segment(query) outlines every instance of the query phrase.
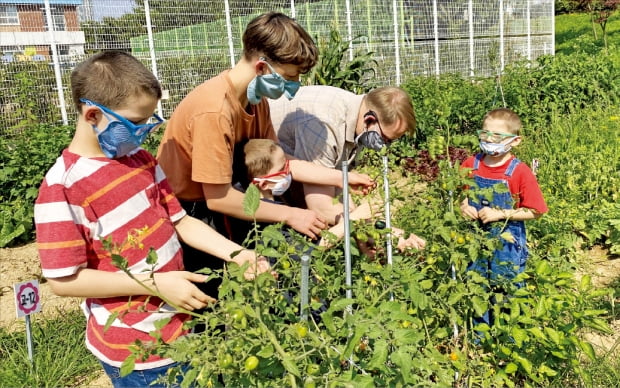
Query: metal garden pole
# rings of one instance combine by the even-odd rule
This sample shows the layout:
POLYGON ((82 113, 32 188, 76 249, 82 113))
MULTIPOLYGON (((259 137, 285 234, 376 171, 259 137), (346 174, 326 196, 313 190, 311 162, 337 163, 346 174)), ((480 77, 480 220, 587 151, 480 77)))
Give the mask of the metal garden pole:
POLYGON ((437 0, 433 0, 433 17, 434 39, 434 44, 435 64, 435 68, 436 76, 439 76, 440 72, 439 48, 439 42, 438 19, 438 15, 437 0))
POLYGON ((56 43, 55 39, 54 26, 51 11, 50 0, 45 0, 44 2, 46 18, 48 27, 48 32, 51 50, 57 89, 63 125, 68 125, 68 120, 61 74, 60 70, 60 66, 56 43))
POLYGON ((468 14, 469 36, 469 41, 470 63, 470 76, 473 77, 474 75, 475 64, 474 39, 474 33, 473 10, 473 0, 468 0, 468 14))
POLYGON ((388 231, 386 235, 386 239, 387 261, 389 265, 392 265, 392 253, 391 230, 391 225, 390 202, 389 184, 388 175, 388 158, 387 154, 383 156, 383 177, 384 183, 385 217, 385 221, 388 231))
POLYGON ((395 81, 397 86, 401 84, 400 61, 400 42, 398 30, 399 29, 398 16, 398 12, 397 1, 393 0, 393 20, 394 28, 395 58, 395 73, 396 79, 395 81))
POLYGON ((349 42, 349 48, 348 46, 349 56, 349 60, 352 61, 353 59, 353 53, 352 32, 351 11, 350 1, 346 0, 346 10, 347 32, 347 38, 349 42))
POLYGON ((500 62, 500 73, 503 73, 504 67, 505 66, 504 47, 504 4, 503 0, 499 0, 499 45, 500 45, 499 49, 500 53, 499 52, 500 62))
POLYGON ((227 32, 228 38, 229 52, 231 64, 231 68, 235 66, 235 62, 234 49, 232 31, 229 2, 228 0, 225 0, 225 12, 227 32))
POLYGON ((300 307, 300 321, 307 321, 308 317, 309 295, 309 269, 310 255, 303 255, 301 258, 301 272, 300 307))
MULTIPOLYGON (((147 32, 149 48, 149 52, 151 61, 151 66, 153 74, 158 79, 158 72, 154 45, 154 41, 152 27, 149 2, 148 0, 144 0, 145 15, 147 32)), ((157 106, 158 108, 158 114, 163 117, 163 112, 161 100, 158 100, 157 106)))
POLYGON ((344 245, 345 261, 345 284, 347 288, 346 291, 346 298, 352 298, 352 292, 351 288, 352 284, 352 276, 350 244, 350 225, 349 204, 348 181, 348 168, 347 161, 343 159, 342 163, 343 185, 343 210, 345 247, 344 245))

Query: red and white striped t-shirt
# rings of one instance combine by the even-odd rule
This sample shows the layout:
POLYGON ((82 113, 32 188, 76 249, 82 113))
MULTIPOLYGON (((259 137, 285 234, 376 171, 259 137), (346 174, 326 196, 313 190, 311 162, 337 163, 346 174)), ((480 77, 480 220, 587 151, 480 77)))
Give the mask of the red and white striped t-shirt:
MULTIPOLYGON (((151 247, 157 254, 156 273, 183 269, 181 248, 173 224, 186 214, 175 197, 154 157, 142 148, 131 155, 117 159, 82 157, 65 150, 45 176, 35 206, 35 217, 37 240, 43 275, 48 278, 58 278, 73 275, 80 267, 112 272, 121 272, 112 262, 110 252, 103 248, 102 240, 112 240, 119 249, 118 253, 128 261, 128 267, 133 274, 143 274, 152 267, 145 261, 151 247)), ((157 297, 136 296, 132 297, 87 298, 83 305, 87 320, 86 345, 97 358, 118 368, 130 353, 129 346, 137 340, 150 343, 153 339, 149 332, 155 330, 155 322, 165 318, 171 319, 161 331, 162 338, 167 342, 187 333, 182 324, 190 317, 179 313, 157 297), (103 329, 112 313, 119 313, 108 330, 103 329)), ((136 360, 135 370, 148 369, 169 364, 173 360, 152 356, 145 361, 136 360)))

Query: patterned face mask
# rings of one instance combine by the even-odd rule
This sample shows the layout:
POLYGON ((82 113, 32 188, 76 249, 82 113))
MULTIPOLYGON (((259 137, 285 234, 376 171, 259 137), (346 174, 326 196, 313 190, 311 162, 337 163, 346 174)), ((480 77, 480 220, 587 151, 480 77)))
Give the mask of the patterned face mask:
POLYGON ((107 119, 108 123, 104 129, 100 129, 93 125, 93 128, 96 133, 99 144, 105 156, 109 158, 118 158, 126 155, 141 145, 149 134, 158 129, 165 121, 156 114, 153 115, 146 124, 135 124, 102 105, 98 104, 86 99, 79 100, 90 106, 94 106, 100 109, 107 119))
POLYGON ((266 64, 270 70, 272 74, 260 75, 255 77, 248 86, 247 91, 248 100, 251 104, 256 105, 261 101, 262 97, 266 97, 272 99, 279 99, 284 93, 289 100, 290 100, 294 97, 301 85, 299 81, 291 81, 287 80, 275 71, 272 66, 261 57, 260 60, 266 64))

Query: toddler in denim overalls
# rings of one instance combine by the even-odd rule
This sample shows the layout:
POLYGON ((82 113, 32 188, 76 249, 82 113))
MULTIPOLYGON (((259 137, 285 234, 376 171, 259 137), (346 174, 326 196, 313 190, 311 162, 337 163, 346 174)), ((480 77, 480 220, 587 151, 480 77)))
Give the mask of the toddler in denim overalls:
MULTIPOLYGON (((491 286, 500 286, 507 281, 511 281, 520 273, 524 271, 528 253, 526 242, 525 221, 537 218, 548 210, 535 176, 528 166, 517 159, 511 154, 510 149, 522 142, 519 133, 521 126, 521 121, 515 113, 505 107, 489 111, 483 119, 482 128, 478 133, 482 152, 469 158, 462 164, 462 168, 471 168, 474 181, 479 189, 494 189, 492 195, 477 195, 475 200, 465 199, 460 206, 463 216, 480 222, 493 238, 499 238, 503 245, 495 251, 492 258, 478 258, 471 263, 468 269, 479 273, 490 280, 491 286)), ((490 324, 491 319, 487 310, 480 321, 490 324)), ((521 287, 522 283, 515 286, 521 287)))

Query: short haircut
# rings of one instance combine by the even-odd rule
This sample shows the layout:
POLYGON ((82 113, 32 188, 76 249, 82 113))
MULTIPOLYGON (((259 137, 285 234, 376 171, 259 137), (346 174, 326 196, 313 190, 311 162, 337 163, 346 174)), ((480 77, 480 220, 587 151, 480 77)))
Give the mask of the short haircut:
POLYGON ((143 64, 130 54, 122 51, 113 50, 101 52, 90 57, 75 67, 71 75, 72 98, 77 111, 80 112, 82 103, 79 99, 87 99, 112 109, 124 108, 128 98, 144 94, 160 99, 162 95, 160 83, 156 78, 143 64))
POLYGON ((268 174, 273 167, 272 158, 273 153, 279 148, 279 145, 271 139, 251 139, 244 145, 244 158, 247 171, 247 177, 249 181, 257 177, 260 177, 268 174))
POLYGON ((488 119, 501 120, 505 123, 507 133, 515 135, 519 135, 520 131, 522 127, 522 123, 518 115, 513 111, 507 108, 499 108, 490 111, 485 115, 482 121, 482 128, 486 128, 486 123, 488 119))
POLYGON ((368 108, 376 112, 380 118, 381 122, 387 125, 393 125, 399 118, 407 125, 407 134, 414 135, 416 128, 416 119, 412 101, 406 91, 399 87, 389 86, 374 89, 366 95, 366 104, 368 108))
POLYGON ((318 61, 318 50, 313 40, 307 32, 293 19, 284 14, 276 12, 269 12, 254 18, 248 25, 243 35, 243 55, 248 61, 254 54, 263 55, 278 64, 291 64, 300 66, 302 73, 307 73, 318 61))

